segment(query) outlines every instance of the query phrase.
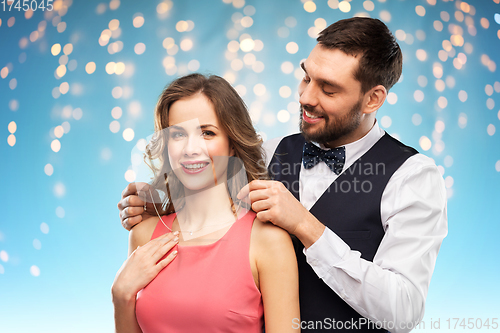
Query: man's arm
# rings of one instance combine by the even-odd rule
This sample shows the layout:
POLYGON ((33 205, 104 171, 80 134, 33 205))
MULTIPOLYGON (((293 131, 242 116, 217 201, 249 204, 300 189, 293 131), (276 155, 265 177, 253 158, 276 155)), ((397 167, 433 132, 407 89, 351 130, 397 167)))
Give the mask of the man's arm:
POLYGON ((446 207, 446 195, 442 178, 436 166, 420 154, 419 157, 409 159, 392 177, 384 192, 382 206, 382 215, 388 217, 384 225, 386 232, 372 263, 360 258, 360 253, 352 250, 342 240, 307 211, 281 183, 269 181, 253 181, 248 187, 250 199, 259 219, 268 220, 297 236, 306 247, 305 253, 308 261, 319 277, 360 314, 372 320, 394 324, 391 332, 408 332, 416 322, 420 321, 423 315, 424 305, 437 254, 442 241, 447 232, 446 207))
MULTIPOLYGON (((434 164, 417 165, 411 161, 393 175, 382 197, 382 214, 387 216, 385 223, 386 232, 372 263, 360 258, 360 253, 353 250, 328 228, 317 242, 304 251, 308 262, 320 278, 359 313, 373 321, 386 322, 393 327, 384 327, 392 332, 408 332, 423 318, 426 296, 440 246, 447 233, 446 193, 441 175, 434 164)), ((417 156, 414 160, 423 159, 417 156)))

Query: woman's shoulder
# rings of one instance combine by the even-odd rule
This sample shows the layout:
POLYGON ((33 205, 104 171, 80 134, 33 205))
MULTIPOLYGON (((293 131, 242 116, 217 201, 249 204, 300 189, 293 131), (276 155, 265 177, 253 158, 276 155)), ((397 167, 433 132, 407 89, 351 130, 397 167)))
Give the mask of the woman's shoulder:
POLYGON ((266 249, 285 246, 287 247, 291 242, 291 238, 289 233, 283 229, 274 225, 271 222, 259 220, 256 216, 253 223, 252 232, 252 236, 255 240, 262 248, 266 249))
POLYGON ((286 271, 290 268, 292 273, 297 274, 296 269, 297 263, 294 248, 290 234, 282 228, 276 226, 270 222, 262 221, 256 218, 252 227, 251 246, 251 257, 255 262, 260 280, 270 272, 276 272, 277 269, 286 271))
POLYGON ((129 247, 132 251, 138 246, 142 246, 146 244, 146 243, 150 241, 157 224, 159 221, 158 217, 152 216, 141 222, 137 224, 130 230, 129 239, 129 247))

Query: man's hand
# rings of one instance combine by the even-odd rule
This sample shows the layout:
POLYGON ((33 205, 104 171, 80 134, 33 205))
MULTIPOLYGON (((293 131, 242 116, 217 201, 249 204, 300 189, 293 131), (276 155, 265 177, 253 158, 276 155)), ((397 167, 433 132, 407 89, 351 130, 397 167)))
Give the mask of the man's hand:
POLYGON ((262 180, 254 180, 240 190, 237 198, 242 199, 248 195, 252 208, 257 214, 257 218, 263 221, 269 221, 299 238, 306 248, 313 244, 322 234, 325 227, 294 197, 282 183, 278 181, 262 180))
POLYGON ((159 203, 160 201, 157 191, 148 184, 146 183, 135 183, 133 182, 128 184, 122 193, 122 197, 117 206, 120 211, 119 214, 122 225, 125 229, 129 230, 138 223, 156 214, 155 213, 153 203, 159 203), (147 206, 146 211, 144 208, 145 201, 147 206), (150 198, 152 194, 154 198, 150 198))

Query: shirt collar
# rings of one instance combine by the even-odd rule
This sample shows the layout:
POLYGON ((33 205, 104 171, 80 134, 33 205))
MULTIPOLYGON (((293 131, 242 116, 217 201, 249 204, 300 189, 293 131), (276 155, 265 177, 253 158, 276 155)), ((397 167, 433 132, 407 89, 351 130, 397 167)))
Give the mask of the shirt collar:
MULTIPOLYGON (((375 119, 375 123, 367 134, 358 140, 345 145, 346 154, 345 165, 345 169, 351 165, 374 145, 386 132, 380 128, 377 121, 375 119)), ((320 148, 324 150, 328 150, 330 149, 321 144, 315 142, 311 142, 320 148)))

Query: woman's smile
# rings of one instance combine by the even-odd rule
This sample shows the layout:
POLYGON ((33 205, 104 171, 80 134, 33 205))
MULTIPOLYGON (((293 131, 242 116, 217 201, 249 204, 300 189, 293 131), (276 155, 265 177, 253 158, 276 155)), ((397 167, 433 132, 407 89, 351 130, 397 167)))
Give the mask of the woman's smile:
POLYGON ((209 162, 199 161, 186 161, 180 163, 184 172, 188 174, 195 174, 200 173, 205 170, 210 163, 209 162))

